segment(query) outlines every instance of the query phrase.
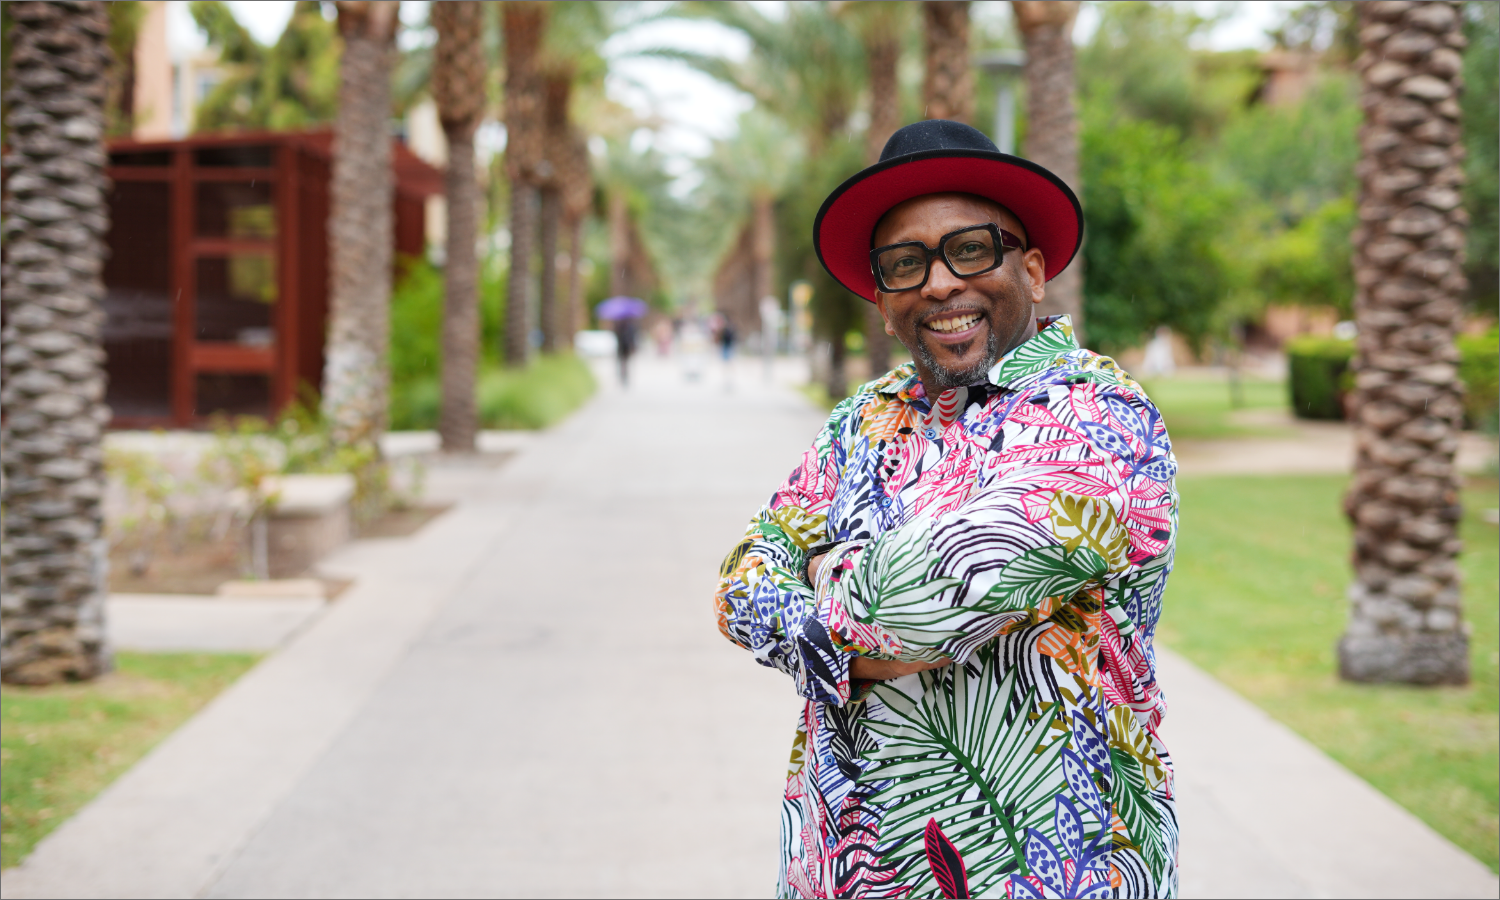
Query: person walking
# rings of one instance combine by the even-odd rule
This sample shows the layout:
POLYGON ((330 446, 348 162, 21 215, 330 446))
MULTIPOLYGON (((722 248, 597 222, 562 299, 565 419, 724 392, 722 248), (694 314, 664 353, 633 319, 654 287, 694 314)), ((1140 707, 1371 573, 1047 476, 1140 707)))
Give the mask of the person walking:
POLYGON ((1036 164, 998 152, 985 135, 956 121, 926 120, 895 132, 877 163, 849 178, 825 200, 813 226, 821 264, 846 288, 871 302, 914 359, 865 385, 837 406, 809 449, 725 559, 715 600, 720 631, 762 664, 789 674, 805 703, 794 736, 781 813, 779 897, 1165 897, 1177 894, 1177 833, 1172 760, 1157 733, 1165 708, 1151 644, 1177 537, 1176 463, 1161 415, 1140 387, 1110 359, 1079 347, 1067 316, 1033 317, 1047 286, 1075 257, 1083 236, 1082 207, 1064 181, 1036 164))
POLYGON ((717 332, 716 336, 724 366, 725 382, 725 390, 733 390, 733 363, 734 351, 737 335, 732 319, 723 314, 717 314, 717 332))
POLYGON ((623 388, 629 386, 629 365, 631 356, 635 353, 639 329, 637 316, 626 316, 614 320, 612 325, 616 338, 616 346, 620 384, 623 388))

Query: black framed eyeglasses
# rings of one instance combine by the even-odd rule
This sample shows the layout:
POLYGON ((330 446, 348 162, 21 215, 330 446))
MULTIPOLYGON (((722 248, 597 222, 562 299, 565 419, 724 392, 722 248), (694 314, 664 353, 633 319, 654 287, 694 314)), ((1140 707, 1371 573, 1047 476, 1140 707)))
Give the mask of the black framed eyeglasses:
POLYGON ((967 227, 944 235, 936 248, 930 248, 920 241, 903 242, 873 249, 870 253, 871 266, 880 290, 888 293, 918 289, 927 284, 933 259, 939 257, 956 277, 968 278, 994 270, 1002 264, 1005 251, 1025 248, 1019 237, 992 224, 981 224, 967 227))

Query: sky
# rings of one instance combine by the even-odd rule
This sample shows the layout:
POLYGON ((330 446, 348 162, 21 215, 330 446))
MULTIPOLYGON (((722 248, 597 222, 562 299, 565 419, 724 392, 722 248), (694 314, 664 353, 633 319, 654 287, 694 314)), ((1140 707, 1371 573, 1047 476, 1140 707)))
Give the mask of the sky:
MULTIPOLYGON (((732 134, 737 116, 751 105, 748 98, 681 64, 633 54, 649 47, 677 47, 742 59, 748 52, 748 42, 736 33, 711 23, 657 20, 610 39, 602 50, 611 63, 606 89, 610 96, 645 117, 658 118, 665 123, 651 140, 670 159, 677 174, 683 174, 693 158, 706 154, 712 140, 732 134)), ((1288 8, 1298 5, 1299 0, 1267 0, 1263 2, 1217 2, 1197 0, 1187 3, 1203 14, 1227 13, 1221 22, 1204 38, 1205 47, 1217 50, 1269 47, 1265 34, 1288 8)), ((290 0, 228 0, 236 16, 261 43, 274 43, 289 19, 294 5, 290 0)), ((168 4, 168 38, 175 57, 201 48, 204 44, 187 11, 187 3, 174 0, 168 4)), ((1075 42, 1086 42, 1098 24, 1098 12, 1086 4, 1075 27, 1075 42)), ((427 2, 408 0, 402 3, 401 20, 411 26, 425 21, 427 2)), ((1008 15, 1009 4, 995 0, 983 0, 975 14, 1008 15)), ((768 15, 777 15, 783 4, 774 0, 755 3, 768 15)))

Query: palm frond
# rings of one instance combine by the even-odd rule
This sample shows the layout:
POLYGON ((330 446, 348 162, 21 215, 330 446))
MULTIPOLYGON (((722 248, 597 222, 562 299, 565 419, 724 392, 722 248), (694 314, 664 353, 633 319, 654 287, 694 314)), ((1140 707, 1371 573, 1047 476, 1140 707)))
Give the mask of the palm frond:
POLYGON ((1066 743, 1066 731, 1052 727, 1060 709, 1053 705, 1033 717, 1036 689, 1029 691, 1017 708, 1007 706, 1018 677, 1014 669, 1001 674, 998 656, 992 644, 978 651, 966 667, 951 666, 922 673, 920 698, 913 698, 887 682, 876 685, 875 696, 892 712, 896 722, 866 721, 866 727, 885 738, 884 746, 864 757, 870 764, 859 781, 883 786, 870 800, 885 807, 879 841, 890 848, 884 859, 902 867, 902 880, 914 885, 912 896, 935 894, 940 889, 925 862, 924 828, 934 818, 965 861, 972 891, 981 896, 1011 871, 1025 873, 1024 837, 1030 828, 1052 832, 1053 797, 1068 790, 1059 759, 1066 743))

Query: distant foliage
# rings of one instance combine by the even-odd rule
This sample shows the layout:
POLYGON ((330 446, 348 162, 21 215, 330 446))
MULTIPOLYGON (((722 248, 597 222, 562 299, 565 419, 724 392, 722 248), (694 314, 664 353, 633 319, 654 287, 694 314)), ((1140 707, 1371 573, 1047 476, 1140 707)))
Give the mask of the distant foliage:
POLYGON ((1084 208, 1087 219, 1086 317, 1091 346, 1114 351, 1136 344, 1158 325, 1168 325, 1195 344, 1237 342, 1241 324, 1257 320, 1267 304, 1327 306, 1348 315, 1353 295, 1350 234, 1354 228, 1358 129, 1362 119, 1356 78, 1344 68, 1349 11, 1336 4, 1310 4, 1291 13, 1277 40, 1334 44, 1300 102, 1271 106, 1260 102, 1262 76, 1255 53, 1196 51, 1191 42, 1211 21, 1188 9, 1150 4, 1114 4, 1103 7, 1100 29, 1079 55, 1084 208))
MULTIPOLYGON (((524 369, 506 369, 493 362, 486 364, 480 373, 478 399, 481 427, 488 429, 539 429, 551 426, 582 405, 594 392, 596 384, 586 362, 570 354, 536 355, 524 369)), ((436 428, 441 388, 436 376, 409 383, 401 393, 392 392, 391 430, 425 430, 436 428)))
POLYGON ((1500 416, 1500 331, 1493 325, 1485 335, 1460 335, 1457 341, 1461 355, 1460 374, 1465 386, 1465 408, 1469 427, 1486 431, 1493 435, 1497 432, 1497 420, 1500 416))
POLYGON ((1493 316, 1500 302, 1500 179, 1500 85, 1500 4, 1489 2, 1471 2, 1466 4, 1465 34, 1469 41, 1464 57, 1463 127, 1467 158, 1466 206, 1471 218, 1467 253, 1466 272, 1470 280, 1469 298, 1475 309, 1493 316))
POLYGON ((190 5, 193 18, 211 46, 218 48, 225 77, 201 102, 194 117, 193 131, 252 130, 290 130, 332 121, 337 111, 340 47, 335 23, 325 18, 320 4, 311 0, 299 0, 281 37, 270 48, 259 43, 235 18, 228 6, 220 0, 195 0, 190 5))
POLYGON ((1213 330, 1217 305, 1234 290, 1234 271, 1225 259, 1221 241, 1225 221, 1235 215, 1243 197, 1233 186, 1214 182, 1206 167, 1192 160, 1175 129, 1148 121, 1117 120, 1095 112, 1084 119, 1081 142, 1083 202, 1087 217, 1085 318, 1092 346, 1108 352, 1135 345, 1159 324, 1168 324, 1192 342, 1201 342, 1213 330))
POLYGON ((1292 223, 1330 201, 1353 196, 1358 184, 1354 169, 1359 157, 1357 133, 1363 117, 1358 102, 1358 79, 1351 73, 1339 70, 1321 72, 1300 103, 1286 106, 1250 105, 1239 110, 1225 122, 1207 155, 1219 178, 1237 180, 1270 206, 1281 223, 1292 223))
MULTIPOLYGON (((401 274, 392 292, 390 358, 393 405, 400 405, 397 395, 412 385, 425 379, 437 379, 441 364, 441 334, 444 298, 444 274, 426 259, 402 259, 401 274)), ((480 265, 481 358, 489 362, 498 362, 503 301, 506 280, 504 267, 491 260, 480 265)))
MULTIPOLYGON (((483 428, 528 429, 549 427, 592 395, 595 385, 586 363, 570 355, 542 356, 522 370, 501 369, 498 349, 502 325, 506 275, 504 268, 492 262, 481 265, 480 291, 482 359, 477 399, 483 428)), ((425 260, 403 260, 403 274, 392 293, 391 318, 391 395, 390 418, 392 430, 435 429, 440 405, 441 333, 444 295, 442 272, 425 260)))

